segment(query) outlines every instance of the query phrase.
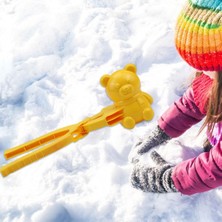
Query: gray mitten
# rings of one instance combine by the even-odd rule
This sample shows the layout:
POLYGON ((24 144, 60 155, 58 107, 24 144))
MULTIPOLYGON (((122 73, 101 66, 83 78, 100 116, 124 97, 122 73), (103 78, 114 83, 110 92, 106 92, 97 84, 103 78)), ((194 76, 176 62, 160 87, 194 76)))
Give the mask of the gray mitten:
POLYGON ((167 162, 155 151, 151 152, 151 157, 156 164, 158 166, 154 167, 148 167, 142 166, 139 164, 135 164, 133 171, 131 175, 131 182, 134 188, 140 189, 145 192, 162 193, 173 192, 177 192, 176 187, 175 189, 174 183, 171 176, 173 168, 174 167, 167 162))
POLYGON ((143 140, 139 142, 134 146, 129 155, 130 162, 135 164, 135 163, 139 162, 140 156, 147 152, 151 149, 166 142, 172 138, 169 136, 157 125, 149 134, 145 136, 143 140))
POLYGON ((171 139, 171 137, 169 136, 157 125, 151 133, 146 136, 144 140, 140 142, 136 145, 138 154, 143 154, 147 152, 154 147, 155 147, 164 143, 171 139))

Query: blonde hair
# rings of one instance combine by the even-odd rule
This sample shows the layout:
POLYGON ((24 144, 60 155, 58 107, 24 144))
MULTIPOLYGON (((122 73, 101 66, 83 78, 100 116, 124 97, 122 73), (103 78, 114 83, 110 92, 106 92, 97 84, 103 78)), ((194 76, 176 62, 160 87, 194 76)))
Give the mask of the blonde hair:
MULTIPOLYGON (((212 89, 210 93, 208 102, 206 106, 206 109, 207 111, 205 120, 200 130, 200 133, 206 126, 208 131, 212 136, 212 132, 214 127, 216 123, 222 120, 222 71, 219 71, 216 76, 214 80, 212 85, 212 89)), ((199 73, 196 74, 199 75, 199 73)))

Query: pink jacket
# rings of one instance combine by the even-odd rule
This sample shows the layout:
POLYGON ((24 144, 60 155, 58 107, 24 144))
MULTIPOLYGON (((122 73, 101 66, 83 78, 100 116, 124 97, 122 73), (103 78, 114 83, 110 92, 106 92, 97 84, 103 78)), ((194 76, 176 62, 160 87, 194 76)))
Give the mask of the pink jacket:
MULTIPOLYGON (((221 142, 222 138, 222 122, 219 122, 215 127, 213 132, 213 136, 210 141, 214 147, 208 152, 203 153, 196 157, 191 159, 186 160, 176 165, 173 170, 172 176, 175 186, 177 190, 184 194, 189 195, 202 192, 207 191, 222 185, 222 146, 221 142)), ((193 85, 186 91, 184 95, 169 108, 161 117, 158 122, 159 126, 170 136, 173 138, 179 136, 192 126, 200 121, 204 118, 205 114, 203 103, 207 101, 203 94, 207 91, 206 86, 211 88, 209 81, 213 81, 209 78, 202 74, 202 75, 195 80, 193 85), (199 83, 207 81, 209 84, 201 84, 199 83)))

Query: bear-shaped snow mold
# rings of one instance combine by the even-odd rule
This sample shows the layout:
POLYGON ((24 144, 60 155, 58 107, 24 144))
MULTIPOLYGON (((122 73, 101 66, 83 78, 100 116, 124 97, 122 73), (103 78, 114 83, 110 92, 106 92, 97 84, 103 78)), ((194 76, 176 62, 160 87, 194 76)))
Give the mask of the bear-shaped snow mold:
POLYGON ((22 155, 22 156, 0 167, 0 172, 4 178, 5 177, 14 172, 48 155, 57 151, 72 142, 76 142, 89 134, 89 132, 99 129, 106 126, 113 126, 119 123, 121 123, 125 128, 130 129, 134 127, 136 123, 138 123, 144 120, 152 120, 154 113, 151 107, 153 100, 150 95, 140 90, 140 81, 136 73, 136 66, 132 64, 128 64, 121 70, 119 70, 110 75, 104 75, 100 80, 101 84, 106 88, 107 95, 115 102, 113 104, 104 108, 98 113, 90 117, 85 118, 84 120, 78 123, 61 128, 34 139, 15 147, 5 150, 4 155, 6 160, 22 155))
POLYGON ((142 91, 141 90, 140 80, 136 73, 136 66, 133 64, 128 64, 122 69, 115 72, 110 75, 106 74, 101 77, 100 82, 102 86, 106 88, 106 92, 110 99, 114 102, 114 106, 117 108, 123 109, 123 113, 124 117, 121 123, 125 128, 132 129, 135 125, 135 124, 144 120, 150 120, 154 117, 154 112, 151 106, 153 102, 153 98, 148 94, 142 91))

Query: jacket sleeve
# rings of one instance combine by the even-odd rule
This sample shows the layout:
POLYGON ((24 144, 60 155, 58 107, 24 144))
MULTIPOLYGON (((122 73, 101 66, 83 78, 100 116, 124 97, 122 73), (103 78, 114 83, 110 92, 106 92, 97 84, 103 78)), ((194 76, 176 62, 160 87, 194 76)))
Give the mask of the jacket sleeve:
POLYGON ((177 190, 184 194, 189 195, 193 194, 207 191, 222 185, 222 151, 221 142, 215 146, 208 152, 200 154, 199 156, 195 158, 189 159, 180 163, 174 167, 172 174, 172 178, 175 186, 177 190))
POLYGON ((172 104, 160 118, 158 122, 159 127, 169 136, 172 138, 178 137, 182 134, 188 129, 195 124, 201 121, 205 116, 205 114, 201 113, 201 112, 195 103, 193 94, 193 90, 191 86, 188 89, 181 98, 172 104))

